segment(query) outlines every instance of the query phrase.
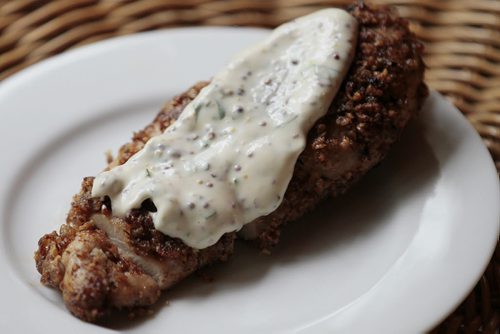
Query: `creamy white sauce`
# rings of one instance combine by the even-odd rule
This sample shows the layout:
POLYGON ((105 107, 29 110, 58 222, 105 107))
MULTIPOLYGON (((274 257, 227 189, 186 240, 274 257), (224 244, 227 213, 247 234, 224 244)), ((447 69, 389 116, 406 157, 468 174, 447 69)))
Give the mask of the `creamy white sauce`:
POLYGON ((125 216, 132 209, 140 207, 145 200, 150 199, 158 210, 151 213, 155 228, 169 236, 180 238, 189 246, 200 249, 213 245, 225 233, 240 230, 243 225, 272 212, 279 206, 292 176, 296 160, 305 147, 307 133, 315 122, 326 113, 349 67, 356 46, 357 22, 346 11, 335 9, 325 9, 278 27, 266 40, 241 54, 214 78, 184 110, 177 121, 161 135, 151 138, 144 148, 122 165, 100 174, 95 178, 92 196, 110 196, 114 216, 125 216))

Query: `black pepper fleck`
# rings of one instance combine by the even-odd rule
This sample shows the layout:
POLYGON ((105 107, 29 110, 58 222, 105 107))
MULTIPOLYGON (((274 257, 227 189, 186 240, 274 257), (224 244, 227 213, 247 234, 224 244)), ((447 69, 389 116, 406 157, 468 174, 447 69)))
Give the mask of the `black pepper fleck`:
POLYGON ((182 157, 181 156, 181 153, 177 151, 173 151, 171 154, 172 157, 177 159, 178 158, 182 157))

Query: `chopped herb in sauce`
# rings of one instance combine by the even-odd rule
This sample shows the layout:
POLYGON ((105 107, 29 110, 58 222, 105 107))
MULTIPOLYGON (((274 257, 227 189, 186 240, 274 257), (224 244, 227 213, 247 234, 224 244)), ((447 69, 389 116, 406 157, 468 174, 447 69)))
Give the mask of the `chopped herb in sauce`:
POLYGON ((225 110, 219 101, 215 102, 217 103, 217 109, 219 120, 220 120, 224 119, 226 115, 226 111, 225 110))
POLYGON ((289 28, 279 28, 267 39, 235 60, 215 77, 185 108, 176 122, 162 134, 152 137, 145 146, 124 164, 96 176, 92 196, 109 196, 113 209, 113 215, 126 216, 131 209, 140 207, 141 203, 134 203, 148 197, 157 205, 157 212, 151 216, 156 229, 169 236, 179 238, 189 246, 198 249, 210 247, 226 232, 239 230, 246 224, 275 210, 279 205, 293 172, 293 166, 301 152, 310 126, 325 114, 349 66, 350 56, 354 52, 356 20, 343 11, 336 9, 327 9, 289 23, 289 28), (328 21, 340 21, 333 24, 323 24, 328 21), (323 25, 320 31, 317 24, 323 25))
POLYGON ((199 114, 202 108, 202 106, 203 105, 199 104, 195 106, 194 109, 195 120, 197 121, 199 117, 199 114))
POLYGON ((209 214, 210 215, 205 216, 206 221, 207 220, 215 218, 217 215, 217 211, 214 211, 209 214))

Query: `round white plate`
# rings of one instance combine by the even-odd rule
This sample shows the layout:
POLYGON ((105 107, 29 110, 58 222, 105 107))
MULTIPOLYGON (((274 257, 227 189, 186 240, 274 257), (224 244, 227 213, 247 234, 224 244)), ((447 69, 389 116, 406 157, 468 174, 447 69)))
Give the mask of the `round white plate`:
POLYGON ((430 95, 418 119, 413 122, 388 158, 342 198, 328 201, 312 214, 287 228, 281 244, 273 255, 266 257, 248 245, 238 245, 233 259, 210 270, 216 281, 208 283, 196 276, 186 280, 167 293, 151 316, 132 322, 119 319, 102 326, 85 323, 70 315, 63 305, 58 293, 41 285, 32 258, 40 236, 57 228, 64 220, 72 195, 77 192, 83 176, 94 175, 105 166, 105 150, 115 150, 154 117, 164 101, 183 91, 198 80, 208 79, 237 51, 267 35, 266 30, 227 28, 161 30, 112 40, 71 51, 34 66, 0 83, 0 253, 0 328, 2 333, 89 333, 106 333, 120 330, 132 333, 168 332, 173 333, 330 333, 334 332, 367 333, 407 333, 427 330, 437 323, 465 297, 486 267, 497 239, 499 228, 499 190, 497 174, 489 155, 477 134, 460 113, 435 92, 430 95))

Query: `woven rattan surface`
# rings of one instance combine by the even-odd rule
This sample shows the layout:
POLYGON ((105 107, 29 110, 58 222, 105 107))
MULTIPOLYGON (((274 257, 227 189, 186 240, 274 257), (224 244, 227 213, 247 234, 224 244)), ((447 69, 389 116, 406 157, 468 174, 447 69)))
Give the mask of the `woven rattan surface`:
MULTIPOLYGON (((115 0, 67 0, 59 1, 37 0, 0 1, 0 80, 34 63, 69 49, 111 37, 167 27, 193 25, 227 25, 272 27, 296 17, 327 6, 343 6, 352 2, 344 0, 146 0, 135 1, 115 0)), ((395 5, 402 16, 409 19, 413 30, 426 45, 425 60, 428 67, 426 78, 428 84, 448 97, 468 118, 483 138, 495 161, 498 170, 500 166, 500 0, 373 0, 372 3, 395 5)), ((435 329, 434 333, 496 333, 500 326, 500 248, 497 244, 497 250, 486 271, 469 297, 442 323, 435 329)))

